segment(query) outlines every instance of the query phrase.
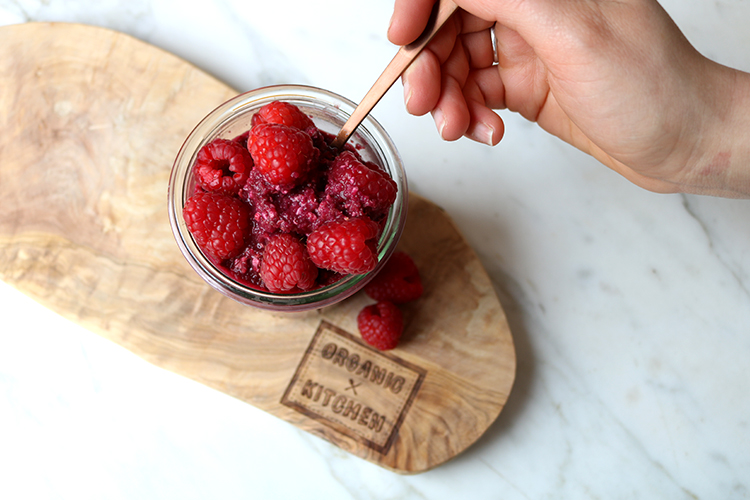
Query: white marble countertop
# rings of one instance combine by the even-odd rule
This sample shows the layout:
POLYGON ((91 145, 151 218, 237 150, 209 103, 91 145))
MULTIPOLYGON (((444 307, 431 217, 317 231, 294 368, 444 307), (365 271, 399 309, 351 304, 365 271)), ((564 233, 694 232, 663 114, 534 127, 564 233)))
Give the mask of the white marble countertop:
MULTIPOLYGON (((750 201, 648 193, 530 124, 505 112, 507 137, 494 149, 464 140, 446 144, 439 139, 429 118, 406 115, 398 83, 373 112, 390 132, 404 157, 412 189, 448 211, 482 259, 508 315, 518 353, 517 381, 506 408, 484 436, 462 455, 430 472, 404 477, 372 465, 249 405, 155 367, 119 347, 55 315, 3 283, 0 288, 0 499, 195 499, 356 498, 503 499, 586 498, 750 499, 750 201)), ((241 91, 274 83, 311 83, 359 101, 395 51, 385 37, 392 1, 133 0, 129 1, 0 0, 0 25, 37 21, 81 22, 123 31, 174 53, 241 91)), ((726 64, 750 71, 750 2, 743 0, 664 0, 664 5, 699 51, 726 64)))

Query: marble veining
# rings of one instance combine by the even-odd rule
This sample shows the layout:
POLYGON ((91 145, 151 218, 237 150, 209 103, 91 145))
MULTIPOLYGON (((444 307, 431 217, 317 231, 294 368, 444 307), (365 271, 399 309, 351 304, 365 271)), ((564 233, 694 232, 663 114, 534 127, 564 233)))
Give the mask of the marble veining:
MULTIPOLYGON (((446 209, 481 258, 509 317, 518 355, 517 381, 507 407, 486 434, 469 450, 434 471, 403 477, 374 466, 250 406, 156 367, 50 312, 4 284, 0 288, 0 499, 354 498, 505 499, 750 499, 750 202, 688 195, 659 195, 646 192, 518 117, 503 112, 508 132, 495 149, 464 141, 440 142, 430 118, 406 115, 398 83, 373 111, 391 134, 406 162, 411 188, 446 209)), ((210 0, 204 2, 148 1, 0 0, 0 25, 37 21, 81 22, 119 30, 178 55, 240 91, 275 83, 303 83, 324 87, 358 101, 396 51, 384 37, 393 2, 210 0)), ((699 51, 726 64, 750 71, 750 2, 743 0, 663 0, 663 4, 699 51)))

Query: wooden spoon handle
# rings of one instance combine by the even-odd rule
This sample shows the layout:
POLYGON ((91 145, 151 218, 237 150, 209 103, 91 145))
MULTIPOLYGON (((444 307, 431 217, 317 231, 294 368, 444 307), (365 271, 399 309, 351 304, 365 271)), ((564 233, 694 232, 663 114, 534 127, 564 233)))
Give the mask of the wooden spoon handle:
POLYGON ((395 82, 451 16, 458 7, 452 0, 439 0, 434 10, 426 28, 417 40, 406 46, 402 46, 343 126, 333 143, 334 147, 341 148, 347 141, 354 131, 395 82))

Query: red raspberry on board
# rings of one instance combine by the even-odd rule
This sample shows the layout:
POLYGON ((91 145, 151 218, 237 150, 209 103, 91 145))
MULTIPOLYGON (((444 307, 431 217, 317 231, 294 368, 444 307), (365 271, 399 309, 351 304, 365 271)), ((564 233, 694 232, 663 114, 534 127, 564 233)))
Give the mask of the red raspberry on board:
POLYGON ((308 251, 312 260, 318 267, 331 270, 343 274, 364 274, 372 270, 376 266, 378 258, 376 245, 379 230, 377 224, 366 218, 356 218, 339 221, 334 221, 323 225, 308 235, 307 244, 308 251))
POLYGON ((408 254, 404 252, 394 252, 372 281, 365 286, 365 292, 368 296, 377 301, 390 301, 397 304, 409 302, 417 299, 423 294, 423 287, 417 266, 408 254))
POLYGON ((290 103, 279 101, 274 101, 262 107, 253 117, 252 125, 263 123, 270 123, 281 124, 299 129, 305 131, 315 126, 312 120, 306 115, 296 106, 290 103))
POLYGON ((391 302, 386 301, 382 301, 375 304, 370 305, 361 310, 357 317, 357 322, 360 333, 364 341, 370 345, 380 350, 389 350, 395 348, 398 344, 403 331, 403 319, 402 314, 396 305, 391 302))
POLYGON ((251 211, 248 205, 237 198, 222 193, 206 192, 198 192, 188 199, 183 210, 183 214, 188 228, 200 248, 208 254, 221 260, 231 258, 239 254, 244 248, 245 241, 251 230, 251 211))
POLYGON ((232 194, 236 194, 244 184, 253 165, 253 161, 247 149, 237 142, 218 138, 199 150, 194 168, 194 172, 201 187, 208 191, 217 191, 232 194))
POLYGON ((375 217, 384 215, 393 203, 396 197, 397 189, 396 183, 384 172, 363 162, 353 153, 349 151, 344 151, 334 159, 331 165, 325 194, 332 197, 341 204, 349 215, 355 217, 361 216, 366 214, 375 217))
POLYGON ((304 182, 309 172, 316 166, 319 152, 313 145, 312 139, 306 132, 280 124, 265 123, 254 126, 248 138, 248 149, 256 167, 268 183, 283 190, 288 190, 304 182))
POLYGON ((295 237, 289 234, 282 233, 272 237, 265 246, 260 267, 260 274, 266 287, 273 293, 284 293, 310 290, 314 286, 318 271, 317 267, 313 264, 304 245, 295 237))

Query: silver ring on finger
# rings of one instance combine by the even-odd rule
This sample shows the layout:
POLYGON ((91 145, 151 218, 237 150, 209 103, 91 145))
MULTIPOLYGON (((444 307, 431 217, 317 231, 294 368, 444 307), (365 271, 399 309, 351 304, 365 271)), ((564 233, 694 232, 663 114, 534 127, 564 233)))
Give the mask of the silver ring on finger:
POLYGON ((495 65, 499 63, 499 57, 497 44, 497 40, 495 30, 495 24, 489 29, 490 35, 493 54, 493 64, 495 65))

